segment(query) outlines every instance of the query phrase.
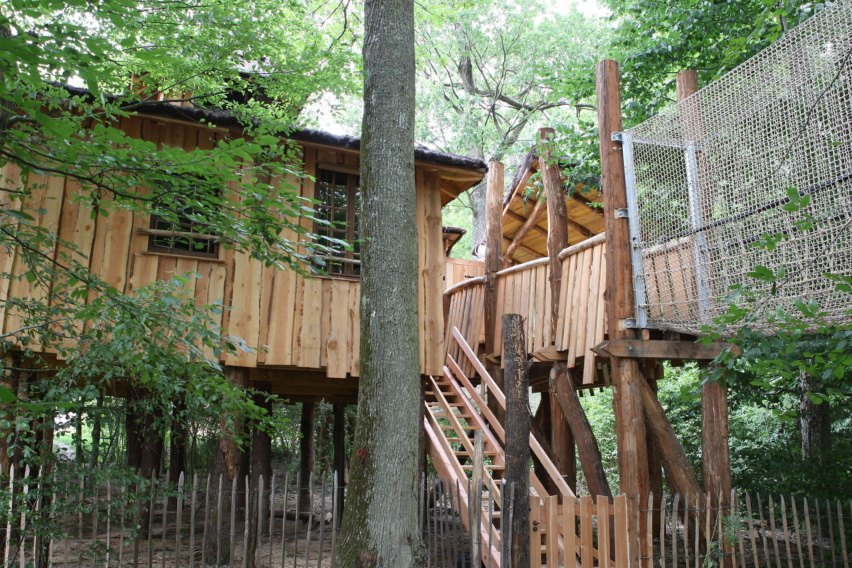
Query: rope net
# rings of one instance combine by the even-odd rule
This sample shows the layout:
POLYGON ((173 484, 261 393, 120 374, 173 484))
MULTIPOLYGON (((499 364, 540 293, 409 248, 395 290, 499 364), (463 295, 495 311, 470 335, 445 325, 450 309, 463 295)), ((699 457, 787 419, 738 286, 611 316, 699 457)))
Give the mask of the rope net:
POLYGON ((779 282, 773 305, 792 304, 794 299, 813 300, 833 319, 848 320, 848 295, 835 292, 836 283, 825 277, 826 272, 852 277, 852 117, 852 1, 844 0, 822 11, 731 72, 684 101, 624 133, 624 149, 631 228, 634 244, 634 271, 639 325, 694 334, 726 310, 731 286, 755 283, 747 274, 760 265, 776 273, 782 266, 786 274, 779 282), (810 205, 797 212, 785 211, 791 187, 801 196, 810 195, 810 205), (766 234, 788 236, 773 251, 755 246, 766 234), (808 216, 814 217, 813 228, 804 231, 798 224, 808 216))

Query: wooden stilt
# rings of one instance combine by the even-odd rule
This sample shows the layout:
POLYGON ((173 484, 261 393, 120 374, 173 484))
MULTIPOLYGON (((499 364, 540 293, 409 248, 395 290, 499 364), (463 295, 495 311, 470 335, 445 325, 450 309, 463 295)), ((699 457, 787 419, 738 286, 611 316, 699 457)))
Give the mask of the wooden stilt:
MULTIPOLYGON (((627 319, 636 317, 632 275, 631 246, 627 219, 616 217, 616 211, 627 207, 627 200, 623 161, 619 142, 612 142, 611 134, 622 130, 618 64, 610 59, 598 63, 596 70, 597 98, 601 162, 607 249, 607 279, 606 304, 609 339, 633 339, 635 334, 627 326, 627 319)), ((616 423, 621 491, 628 496, 628 530, 631 564, 638 565, 639 548, 638 534, 644 534, 636 509, 640 496, 647 495, 650 490, 643 404, 639 382, 644 383, 636 360, 612 357, 610 361, 614 394, 613 401, 616 423)))

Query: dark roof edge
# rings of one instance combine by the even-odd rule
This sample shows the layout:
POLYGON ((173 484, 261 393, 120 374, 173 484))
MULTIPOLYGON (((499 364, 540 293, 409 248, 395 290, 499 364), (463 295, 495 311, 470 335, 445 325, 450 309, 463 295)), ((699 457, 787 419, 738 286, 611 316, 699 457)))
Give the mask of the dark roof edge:
MULTIPOLYGON (((245 120, 241 120, 239 116, 229 110, 214 110, 193 106, 182 107, 168 103, 151 101, 134 110, 140 114, 197 122, 203 122, 219 126, 241 129, 245 128, 245 120)), ((295 141, 323 145, 352 150, 360 151, 360 138, 346 135, 338 135, 323 131, 307 128, 295 128, 281 124, 280 132, 287 138, 295 141)), ((418 145, 415 149, 415 160, 440 166, 453 167, 487 173, 487 164, 479 159, 435 151, 418 145)), ((93 99, 88 89, 55 83, 49 83, 53 86, 64 88, 70 95, 93 99)), ((124 98, 117 95, 105 95, 105 99, 116 102, 124 98)), ((132 100, 127 103, 133 104, 132 100)))
POLYGON ((467 233, 467 230, 462 228, 450 226, 442 226, 442 233, 449 234, 454 234, 463 235, 467 233))

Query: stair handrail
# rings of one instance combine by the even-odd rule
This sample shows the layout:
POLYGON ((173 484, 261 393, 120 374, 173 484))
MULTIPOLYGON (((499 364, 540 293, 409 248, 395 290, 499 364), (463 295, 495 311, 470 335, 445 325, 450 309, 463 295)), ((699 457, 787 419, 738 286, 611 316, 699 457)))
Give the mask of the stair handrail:
MULTIPOLYGON (((453 326, 452 335, 482 380, 486 384, 488 391, 505 411, 506 407, 506 401, 505 396, 497 384, 487 371, 457 328, 453 326)), ((562 496, 576 499, 576 495, 561 475, 553 462, 532 434, 530 434, 530 447, 545 469, 562 496)))

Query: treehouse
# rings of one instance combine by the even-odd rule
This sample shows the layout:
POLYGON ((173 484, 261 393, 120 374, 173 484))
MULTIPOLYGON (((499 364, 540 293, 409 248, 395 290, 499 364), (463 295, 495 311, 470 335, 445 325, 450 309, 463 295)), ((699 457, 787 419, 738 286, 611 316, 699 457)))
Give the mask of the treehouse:
MULTIPOLYGON (((359 371, 359 279, 360 265, 357 228, 360 203, 358 139, 312 130, 299 130, 290 137, 299 146, 305 177, 288 179, 304 197, 318 200, 317 216, 347 223, 331 229, 319 226, 305 215, 298 222, 309 232, 323 232, 355 246, 327 258, 327 276, 308 277, 276 268, 229 249, 189 221, 176 223, 119 210, 94 220, 69 199, 80 186, 63 178, 31 173, 26 183, 41 186, 22 207, 39 211, 38 222, 66 240, 73 241, 88 258, 90 271, 118 290, 129 294, 151 282, 190 272, 201 274, 187 283, 199 304, 223 303, 221 324, 232 335, 243 339, 252 350, 222 357, 221 364, 247 370, 250 381, 267 383, 273 392, 294 401, 324 398, 350 404, 356 400, 359 371)), ((419 236, 419 277, 420 362, 422 374, 441 374, 444 359, 442 298, 445 253, 464 231, 441 227, 441 207, 484 177, 487 166, 481 161, 417 148, 416 155, 417 228, 419 236)), ((145 113, 121 120, 120 127, 128 134, 164 147, 211 148, 222 138, 243 136, 240 124, 226 113, 162 103, 146 106, 145 113)), ((2 300, 36 294, 31 282, 13 278, 2 290, 2 300)), ((11 306, 0 313, 3 333, 15 332, 22 316, 11 306)), ((18 275, 26 271, 14 254, 0 253, 0 271, 18 275)), ((12 179, 21 178, 14 165, 6 165, 1 175, 12 179)), ((306 240, 294 233, 289 238, 306 240)))

